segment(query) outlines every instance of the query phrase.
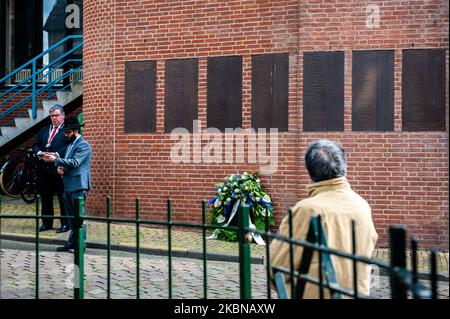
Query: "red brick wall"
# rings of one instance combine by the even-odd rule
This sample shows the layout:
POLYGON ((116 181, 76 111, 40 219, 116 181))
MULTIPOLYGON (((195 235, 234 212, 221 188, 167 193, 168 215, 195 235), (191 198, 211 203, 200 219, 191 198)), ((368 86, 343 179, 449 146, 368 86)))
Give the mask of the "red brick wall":
MULTIPOLYGON (((6 126, 7 123, 9 127, 15 125, 14 121, 13 121, 15 117, 26 117, 28 113, 28 109, 32 109, 32 100, 30 99, 29 101, 18 108, 14 111, 10 113, 0 120, 0 126, 6 126)), ((9 98, 11 99, 6 102, 2 103, 0 107, 0 113, 5 111, 12 106, 26 98, 30 96, 30 92, 24 93, 20 93, 14 96, 15 92, 7 95, 1 99, 3 101, 9 98)), ((42 93, 37 96, 37 107, 42 109, 42 100, 47 98, 47 93, 42 93)), ((5 91, 0 90, 0 94, 5 91)))
POLYGON ((222 181, 225 175, 259 170, 256 164, 172 164, 169 151, 174 143, 164 131, 164 60, 175 58, 199 58, 199 95, 198 116, 204 130, 206 123, 206 57, 226 55, 243 55, 243 128, 249 128, 251 121, 251 54, 288 52, 290 57, 289 88, 289 133, 279 133, 279 161, 277 173, 263 177, 262 182, 275 201, 275 212, 278 222, 296 201, 306 196, 305 186, 309 181, 303 163, 303 152, 310 142, 319 138, 335 139, 342 143, 348 155, 349 163, 348 177, 355 190, 367 199, 372 207, 375 224, 380 235, 379 246, 387 246, 387 225, 397 223, 408 225, 409 235, 417 235, 422 247, 436 247, 448 250, 448 122, 446 132, 401 132, 401 60, 402 48, 447 48, 447 82, 448 80, 448 1, 373 1, 380 9, 380 27, 371 29, 366 26, 366 1, 337 1, 330 3, 319 1, 269 1, 253 0, 231 1, 130 1, 84 0, 84 115, 86 136, 93 146, 93 188, 89 200, 89 209, 91 214, 104 214, 105 195, 113 196, 113 215, 134 216, 134 196, 141 198, 142 213, 146 218, 163 219, 166 215, 166 201, 169 196, 173 199, 173 218, 180 221, 201 221, 201 200, 213 197, 215 183, 222 181), (351 132, 351 51, 371 49, 392 49, 395 53, 395 132, 351 132), (303 55, 304 51, 345 51, 345 132, 306 133, 302 131, 303 55), (154 134, 124 134, 124 61, 157 60, 157 128, 154 134))

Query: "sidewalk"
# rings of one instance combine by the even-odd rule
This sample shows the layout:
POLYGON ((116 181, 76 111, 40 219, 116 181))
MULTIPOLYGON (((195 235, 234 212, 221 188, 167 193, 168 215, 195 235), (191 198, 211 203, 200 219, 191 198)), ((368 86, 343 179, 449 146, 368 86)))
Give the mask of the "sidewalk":
MULTIPOLYGON (((180 230, 173 226, 172 233, 172 244, 173 256, 180 257, 203 258, 203 246, 202 233, 198 231, 192 231, 180 230)), ((140 253, 167 255, 168 245, 168 229, 146 227, 142 225, 140 231, 140 253)), ((1 238, 14 240, 34 242, 35 234, 35 221, 31 219, 1 219, 1 238)), ((111 224, 111 245, 113 250, 135 251, 136 239, 135 226, 130 224, 111 224)), ((237 243, 232 243, 211 239, 207 239, 208 260, 237 261, 239 248, 237 243)), ((35 211, 35 204, 27 204, 20 200, 15 200, 3 195, 2 199, 1 214, 6 215, 33 215, 35 211)), ((106 223, 88 222, 87 231, 87 248, 106 248, 106 223)), ((65 243, 69 233, 55 234, 60 222, 55 220, 54 229, 39 233, 40 242, 44 243, 61 245, 65 243)), ((449 266, 449 253, 438 252, 437 266, 440 280, 444 279, 448 280, 449 266)), ((430 271, 429 251, 418 251, 418 268, 421 273, 430 271)), ((252 263, 263 263, 266 247, 251 244, 252 263)), ((389 264, 389 249, 377 248, 372 257, 389 264)), ((54 207, 59 208, 56 199, 54 207)), ((410 256, 408 256, 408 266, 410 267, 410 256)), ((60 215, 57 210, 56 215, 60 215)))

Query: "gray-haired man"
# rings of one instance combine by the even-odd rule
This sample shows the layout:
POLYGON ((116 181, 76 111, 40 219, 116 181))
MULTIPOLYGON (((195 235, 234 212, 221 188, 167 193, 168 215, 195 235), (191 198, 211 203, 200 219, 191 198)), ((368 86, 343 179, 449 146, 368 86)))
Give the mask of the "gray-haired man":
MULTIPOLYGON (((347 171, 347 164, 343 148, 334 141, 326 140, 319 140, 312 143, 308 148, 305 155, 306 168, 313 183, 307 186, 309 197, 299 201, 292 210, 292 216, 294 233, 293 237, 297 240, 306 240, 311 217, 315 215, 321 215, 323 225, 329 247, 352 253, 352 234, 351 227, 353 219, 356 224, 357 255, 370 258, 378 237, 372 220, 371 209, 368 204, 363 198, 353 191, 346 177, 347 171)), ((353 277, 351 260, 333 256, 332 258, 338 281, 341 286, 350 290, 353 286, 353 277)), ((272 266, 290 268, 290 251, 289 244, 275 239, 270 246, 272 266)), ((370 266, 361 264, 357 267, 358 277, 357 287, 359 292, 366 295, 370 294, 370 266)), ((308 283, 305 289, 303 298, 309 299, 314 298, 319 298, 319 287, 308 283)), ((318 254, 316 250, 313 255, 309 274, 313 277, 318 278, 318 254)), ((289 237, 289 219, 285 216, 280 225, 280 234, 289 237)), ((294 252, 294 268, 298 269, 303 250, 302 246, 297 246, 294 252)), ((292 281, 288 275, 286 284, 288 289, 292 289, 292 281)), ((330 298, 330 292, 325 288, 325 298, 330 298)))
MULTIPOLYGON (((37 171, 38 175, 38 186, 42 204, 41 209, 42 215, 54 216, 53 199, 55 192, 58 198, 60 208, 61 216, 66 216, 63 196, 64 188, 62 177, 58 173, 56 167, 49 163, 45 163, 42 159, 43 155, 48 152, 54 153, 59 151, 67 145, 63 130, 65 114, 62 105, 56 104, 49 110, 51 121, 51 125, 43 127, 38 134, 37 140, 33 147, 33 151, 39 158, 37 171)), ((39 230, 42 231, 48 230, 53 228, 53 218, 47 217, 43 219, 43 223, 39 230)), ((57 231, 57 233, 68 231, 70 228, 67 219, 61 219, 61 226, 57 231)))

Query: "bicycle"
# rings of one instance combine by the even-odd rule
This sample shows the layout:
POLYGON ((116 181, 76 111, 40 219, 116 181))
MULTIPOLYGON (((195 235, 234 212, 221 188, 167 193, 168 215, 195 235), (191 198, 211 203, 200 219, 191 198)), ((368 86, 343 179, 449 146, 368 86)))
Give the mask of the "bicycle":
POLYGON ((38 192, 37 181, 37 161, 35 155, 31 149, 26 149, 22 155, 10 158, 5 162, 0 170, 0 187, 5 194, 13 198, 22 198, 27 203, 33 203, 35 200, 38 192))

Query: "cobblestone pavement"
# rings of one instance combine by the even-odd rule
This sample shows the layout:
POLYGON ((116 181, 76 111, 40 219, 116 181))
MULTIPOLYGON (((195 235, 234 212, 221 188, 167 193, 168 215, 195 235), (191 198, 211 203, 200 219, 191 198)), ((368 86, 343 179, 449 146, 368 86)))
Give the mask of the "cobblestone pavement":
MULTIPOLYGON (((35 298, 35 252, 30 250, 10 249, 3 249, 1 253, 0 298, 13 299, 35 298)), ((73 298, 72 284, 73 280, 73 254, 50 251, 41 251, 40 256, 39 283, 40 287, 39 297, 45 299, 66 299, 73 298)), ((140 298, 163 299, 168 298, 168 258, 148 255, 141 255, 140 264, 140 298)), ((173 298, 191 298, 195 299, 203 297, 203 260, 180 258, 173 258, 173 298)), ((207 267, 208 283, 208 299, 239 299, 239 263, 227 262, 208 261, 207 267)), ((136 260, 131 253, 113 253, 111 260, 111 298, 134 299, 136 295, 136 260)), ((85 299, 99 299, 106 298, 106 259, 105 252, 92 249, 88 249, 85 258, 85 299)), ((263 265, 252 264, 252 296, 256 299, 267 299, 266 277, 263 265)), ((372 284, 371 297, 385 299, 390 297, 388 286, 389 281, 387 277, 374 274, 372 278, 372 284)), ((448 298, 449 294, 448 282, 439 282, 438 290, 439 298, 448 298)))

